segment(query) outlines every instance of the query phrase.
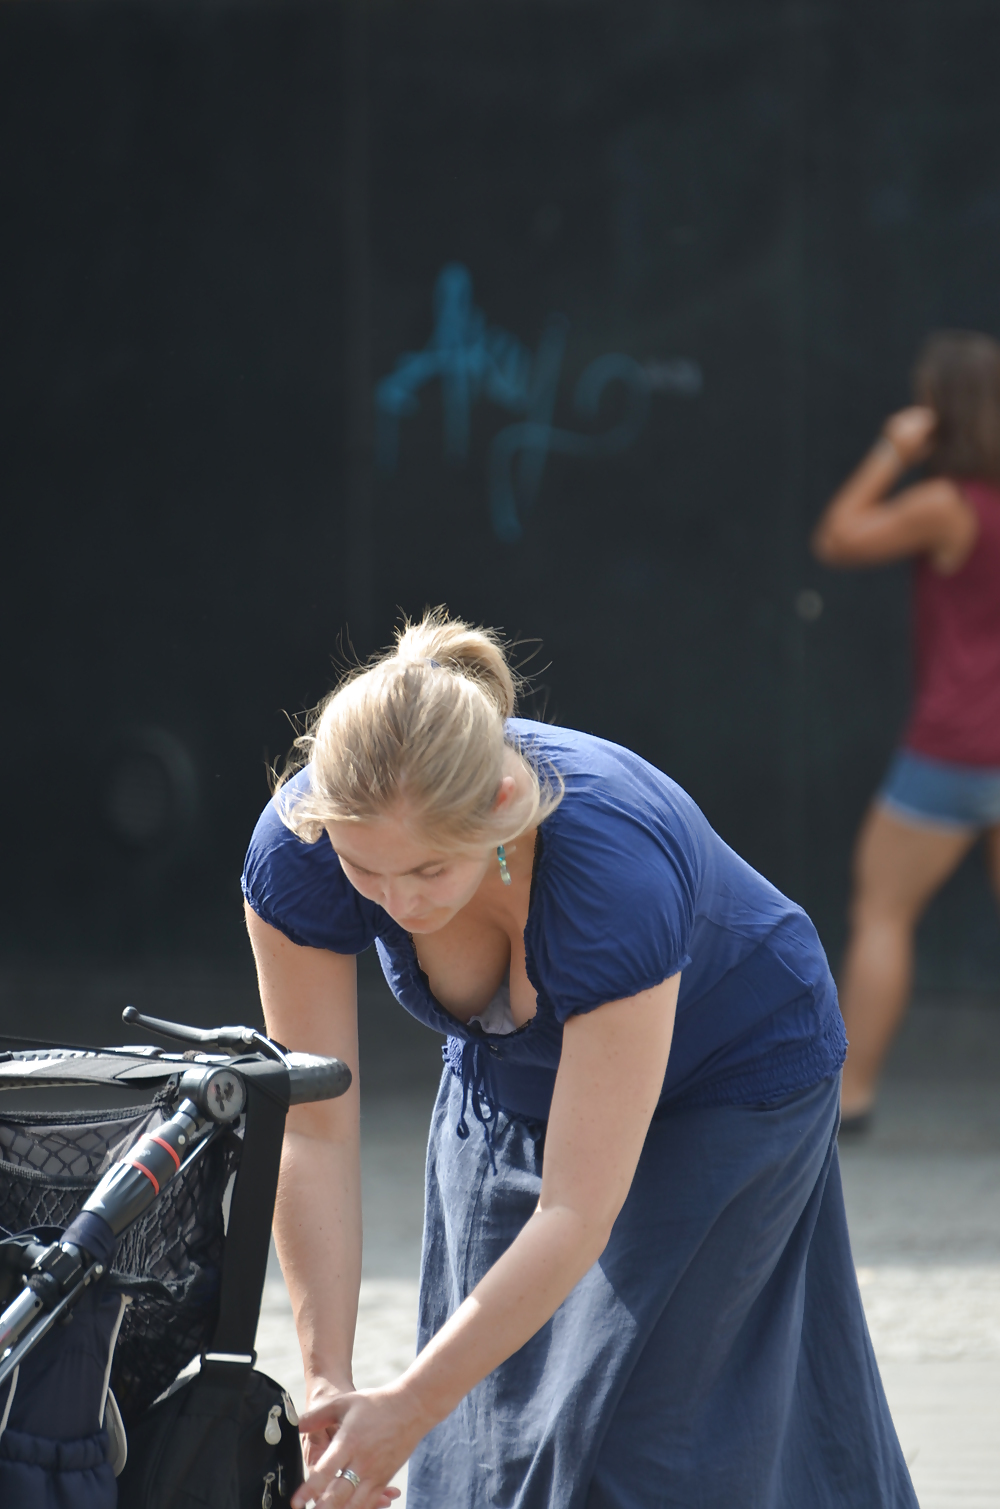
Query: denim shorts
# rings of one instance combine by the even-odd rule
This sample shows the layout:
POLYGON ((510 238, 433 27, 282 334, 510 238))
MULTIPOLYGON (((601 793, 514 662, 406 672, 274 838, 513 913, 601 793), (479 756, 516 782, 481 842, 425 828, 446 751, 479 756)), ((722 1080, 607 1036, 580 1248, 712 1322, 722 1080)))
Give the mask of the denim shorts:
POLYGON ((1000 824, 1000 768, 963 765, 934 759, 904 748, 897 751, 878 796, 879 804, 904 820, 959 829, 983 829, 1000 824))

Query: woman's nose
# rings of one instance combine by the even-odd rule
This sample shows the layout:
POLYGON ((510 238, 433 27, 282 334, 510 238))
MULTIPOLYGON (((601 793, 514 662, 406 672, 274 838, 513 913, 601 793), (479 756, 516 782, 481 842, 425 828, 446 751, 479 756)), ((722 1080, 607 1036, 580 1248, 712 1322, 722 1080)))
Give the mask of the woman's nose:
POLYGON ((398 883, 385 883, 383 887, 383 905, 390 915, 399 920, 405 920, 407 915, 418 910, 415 904, 417 898, 414 893, 412 886, 398 883))

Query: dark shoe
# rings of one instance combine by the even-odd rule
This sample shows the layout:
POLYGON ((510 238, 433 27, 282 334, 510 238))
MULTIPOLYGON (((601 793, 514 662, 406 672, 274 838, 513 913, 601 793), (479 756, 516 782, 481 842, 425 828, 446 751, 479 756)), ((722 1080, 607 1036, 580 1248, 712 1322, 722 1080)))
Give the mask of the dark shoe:
POLYGON ((873 1120, 873 1111, 869 1109, 865 1111, 842 1117, 840 1123, 838 1136, 852 1138, 865 1134, 870 1131, 873 1120))

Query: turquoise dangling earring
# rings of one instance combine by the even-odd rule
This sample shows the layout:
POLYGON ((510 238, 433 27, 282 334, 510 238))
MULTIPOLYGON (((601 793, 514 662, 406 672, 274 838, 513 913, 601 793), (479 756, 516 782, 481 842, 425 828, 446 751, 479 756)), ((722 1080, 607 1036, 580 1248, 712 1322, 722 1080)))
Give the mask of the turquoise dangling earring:
POLYGON ((506 886, 511 885, 511 877, 507 866, 505 850, 505 846, 501 844, 497 846, 497 856, 499 864, 502 883, 506 886))

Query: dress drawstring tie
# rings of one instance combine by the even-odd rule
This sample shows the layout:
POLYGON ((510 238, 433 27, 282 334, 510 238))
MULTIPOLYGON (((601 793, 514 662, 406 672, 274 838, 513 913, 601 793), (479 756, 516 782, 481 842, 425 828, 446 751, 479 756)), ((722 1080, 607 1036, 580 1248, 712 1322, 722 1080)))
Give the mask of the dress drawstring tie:
POLYGON ((471 1108, 473 1116, 482 1126, 493 1174, 497 1173, 494 1148, 497 1126, 496 1094, 488 1045, 481 1040, 484 1035, 480 1027, 477 1037, 463 1040, 450 1038, 443 1051, 444 1060, 460 1078, 462 1086, 462 1102, 460 1115, 455 1127, 458 1138, 465 1140, 470 1136, 470 1129, 466 1117, 467 1108, 471 1108), (460 1060, 456 1051, 460 1047, 460 1060))

